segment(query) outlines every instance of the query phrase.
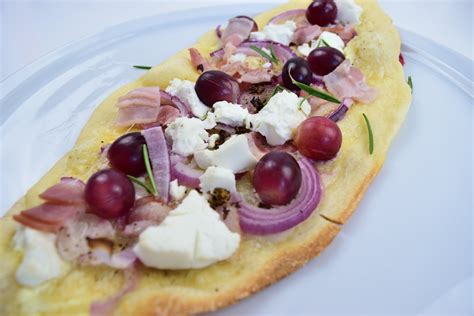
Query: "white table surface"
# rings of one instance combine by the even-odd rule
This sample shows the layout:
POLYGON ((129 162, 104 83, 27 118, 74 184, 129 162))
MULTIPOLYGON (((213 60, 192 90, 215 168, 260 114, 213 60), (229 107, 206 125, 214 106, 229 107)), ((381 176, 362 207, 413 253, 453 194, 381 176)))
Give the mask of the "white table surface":
MULTIPOLYGON (((141 17, 172 12, 200 7, 237 3, 282 3, 286 0, 204 0, 194 1, 164 0, 146 1, 142 0, 128 1, 104 0, 100 1, 84 0, 38 0, 34 1, 12 0, 0 0, 0 60, 0 81, 6 78, 11 74, 45 54, 66 44, 94 34, 110 26, 141 17)), ((434 1, 420 0, 381 0, 383 8, 388 12, 398 26, 425 36, 445 45, 472 59, 473 55, 473 32, 474 28, 473 7, 474 0, 438 0, 434 1)))

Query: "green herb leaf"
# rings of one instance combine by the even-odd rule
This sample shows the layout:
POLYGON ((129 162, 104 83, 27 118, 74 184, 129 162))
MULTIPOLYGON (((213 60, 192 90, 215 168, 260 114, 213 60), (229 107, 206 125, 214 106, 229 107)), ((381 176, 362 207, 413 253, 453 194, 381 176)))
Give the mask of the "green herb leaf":
POLYGON ((339 104, 342 102, 330 94, 314 88, 310 86, 297 81, 292 77, 290 73, 289 74, 291 79, 293 84, 294 84, 302 90, 306 92, 312 96, 334 103, 339 104))
POLYGON ((135 65, 133 65, 134 68, 148 70, 152 68, 151 66, 135 65))
POLYGON ((149 157, 147 145, 145 143, 142 147, 142 149, 144 160, 145 165, 148 177, 152 187, 152 194, 155 196, 159 195, 158 194, 156 185, 151 166, 149 157))
POLYGON ((148 193, 153 194, 154 194, 152 188, 151 188, 144 182, 137 178, 130 175, 127 175, 128 178, 134 183, 143 187, 148 193))
POLYGON ((374 143, 373 132, 368 118, 365 113, 361 114, 363 115, 367 128, 368 132, 369 148, 369 152, 372 156, 374 149, 374 143))
POLYGON ((328 42, 323 39, 321 39, 321 41, 325 46, 330 47, 332 47, 327 43, 328 42))
POLYGON ((411 90, 412 94, 413 92, 413 86, 412 77, 410 76, 408 76, 407 84, 410 86, 411 90))
MULTIPOLYGON (((264 51, 260 48, 254 45, 251 45, 250 48, 257 52, 259 54, 263 57, 274 63, 278 64, 279 62, 279 61, 276 57, 275 58, 270 50, 271 53, 272 55, 269 55, 269 54, 264 51)), ((270 48, 272 49, 271 46, 270 48)))
POLYGON ((272 57, 276 64, 280 64, 278 63, 280 62, 274 51, 273 44, 270 44, 269 49, 272 57))

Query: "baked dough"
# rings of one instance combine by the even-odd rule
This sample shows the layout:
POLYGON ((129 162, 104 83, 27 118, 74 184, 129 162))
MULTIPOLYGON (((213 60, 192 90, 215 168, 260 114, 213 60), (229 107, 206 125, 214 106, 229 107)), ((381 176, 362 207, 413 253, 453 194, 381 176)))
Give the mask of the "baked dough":
MULTIPOLYGON (((115 311, 117 315, 182 315, 214 310, 233 303, 273 283, 302 266, 328 246, 354 211, 370 183, 382 166, 387 151, 407 112, 411 99, 410 89, 406 83, 402 67, 399 62, 400 44, 399 35, 391 20, 373 0, 358 0, 359 5, 363 7, 361 22, 356 28, 358 35, 349 44, 346 49, 347 56, 366 76, 368 84, 378 88, 379 96, 371 105, 355 104, 339 123, 343 136, 342 147, 336 159, 317 166, 324 182, 324 192, 320 205, 310 218, 279 238, 273 240, 244 236, 239 252, 230 259, 200 270, 176 271, 161 271, 140 267, 138 286, 134 291, 126 295, 115 311), (367 130, 361 113, 366 113, 370 119, 375 139, 375 150, 373 156, 368 153, 367 130)), ((42 315, 87 314, 92 301, 110 296, 120 289, 124 280, 121 272, 105 267, 85 267, 71 266, 67 274, 34 288, 22 287, 16 283, 15 272, 21 260, 21 253, 13 250, 11 244, 16 225, 12 219, 12 215, 40 203, 38 194, 59 181, 61 176, 71 176, 86 180, 103 163, 98 156, 100 146, 104 143, 109 143, 127 131, 114 126, 117 110, 115 106, 117 98, 136 87, 158 85, 164 89, 174 77, 196 81, 198 74, 190 64, 187 50, 183 50, 151 70, 138 80, 117 90, 98 107, 86 125, 73 149, 68 153, 36 184, 18 201, 0 222, 0 315, 42 315)), ((261 28, 270 18, 286 10, 307 7, 310 1, 294 0, 259 16, 255 19, 261 28)), ((218 48, 219 43, 213 31, 208 31, 194 46, 204 55, 218 48)))

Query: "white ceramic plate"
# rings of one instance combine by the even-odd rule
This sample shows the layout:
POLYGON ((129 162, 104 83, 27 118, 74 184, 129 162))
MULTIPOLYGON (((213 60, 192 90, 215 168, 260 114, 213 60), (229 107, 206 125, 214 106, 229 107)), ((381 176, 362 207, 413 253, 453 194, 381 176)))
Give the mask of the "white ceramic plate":
MULTIPOLYGON (((405 73, 412 76, 414 84, 414 100, 406 120, 393 144, 384 167, 369 189, 357 211, 328 249, 302 269, 267 289, 236 305, 222 311, 220 315, 248 315, 407 314, 472 314, 472 223, 472 150, 473 144, 472 61, 450 50, 414 34, 401 31, 406 62, 405 73)), ((140 76, 144 72, 132 68, 131 64, 157 64, 180 49, 189 46, 204 32, 238 14, 254 15, 270 7, 266 5, 224 6, 151 17, 119 25, 95 36, 70 45, 48 55, 1 82, 0 144, 1 156, 1 215, 64 154, 72 147, 80 130, 96 106, 116 88, 140 76)))

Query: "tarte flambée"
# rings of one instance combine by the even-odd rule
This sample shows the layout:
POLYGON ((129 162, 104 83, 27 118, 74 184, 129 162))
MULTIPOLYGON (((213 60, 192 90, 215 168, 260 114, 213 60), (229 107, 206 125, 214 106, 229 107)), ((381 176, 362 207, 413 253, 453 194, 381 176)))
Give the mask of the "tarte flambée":
POLYGON ((0 314, 5 315, 28 315, 75 314, 180 315, 211 311, 231 304, 267 286, 299 268, 329 245, 353 212, 371 181, 381 168, 390 143, 407 113, 411 98, 400 61, 400 37, 390 18, 384 14, 375 1, 320 0, 316 1, 291 1, 254 18, 239 16, 203 35, 192 48, 183 50, 149 71, 140 79, 117 90, 98 107, 84 128, 76 144, 0 221, 0 314))

